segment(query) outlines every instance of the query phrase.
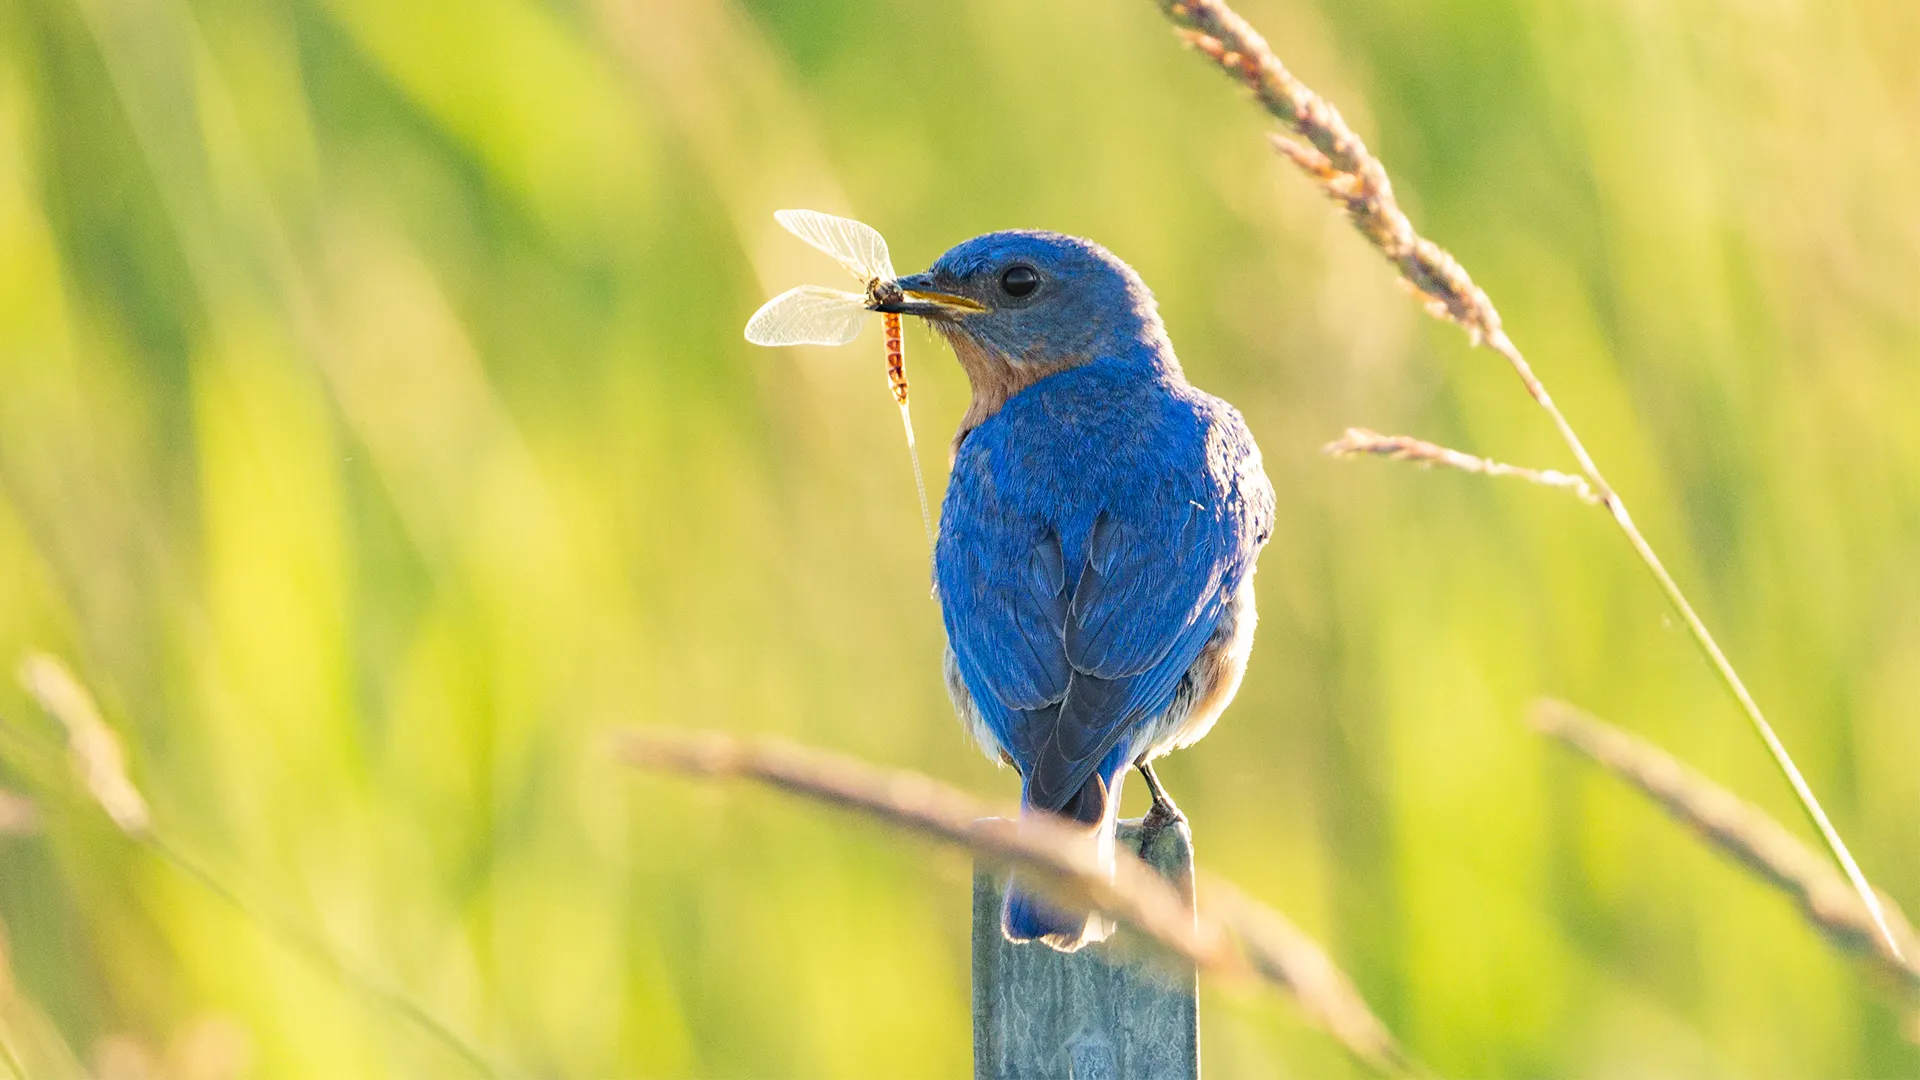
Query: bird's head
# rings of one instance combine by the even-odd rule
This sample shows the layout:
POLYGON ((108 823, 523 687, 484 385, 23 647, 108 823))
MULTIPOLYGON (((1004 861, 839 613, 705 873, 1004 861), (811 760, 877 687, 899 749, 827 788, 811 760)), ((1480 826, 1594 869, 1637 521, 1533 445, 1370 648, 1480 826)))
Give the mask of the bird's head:
POLYGON ((1046 231, 1015 230, 990 233, 972 238, 947 251, 926 271, 897 279, 898 293, 875 298, 874 309, 921 316, 948 338, 971 380, 975 398, 969 426, 981 422, 1017 391, 1050 374, 1098 359, 1136 359, 1149 364, 1174 365, 1153 296, 1135 271, 1105 248, 1088 240, 1046 231))

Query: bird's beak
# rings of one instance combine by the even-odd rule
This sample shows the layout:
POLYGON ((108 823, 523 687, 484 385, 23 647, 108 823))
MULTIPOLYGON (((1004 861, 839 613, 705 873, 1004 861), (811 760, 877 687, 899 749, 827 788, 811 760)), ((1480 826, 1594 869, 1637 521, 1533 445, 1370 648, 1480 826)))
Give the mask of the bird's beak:
POLYGON ((873 311, 914 315, 936 320, 950 320, 986 310, 985 306, 968 298, 935 290, 930 274, 923 273, 904 276, 893 282, 877 283, 871 291, 868 306, 873 311))

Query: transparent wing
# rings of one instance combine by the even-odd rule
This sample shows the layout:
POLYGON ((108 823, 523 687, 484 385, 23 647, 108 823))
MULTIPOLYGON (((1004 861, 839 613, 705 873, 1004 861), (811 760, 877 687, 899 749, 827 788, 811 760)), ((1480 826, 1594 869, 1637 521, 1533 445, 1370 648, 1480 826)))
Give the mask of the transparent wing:
POLYGON ((746 339, 754 344, 772 346, 807 344, 826 345, 843 345, 855 340, 868 314, 864 297, 844 291, 809 285, 796 287, 773 298, 753 314, 745 328, 746 339))
POLYGON ((863 283, 876 278, 891 282, 895 277, 886 243, 878 232, 863 222, 804 209, 777 210, 774 216, 781 225, 813 246, 835 258, 863 283))

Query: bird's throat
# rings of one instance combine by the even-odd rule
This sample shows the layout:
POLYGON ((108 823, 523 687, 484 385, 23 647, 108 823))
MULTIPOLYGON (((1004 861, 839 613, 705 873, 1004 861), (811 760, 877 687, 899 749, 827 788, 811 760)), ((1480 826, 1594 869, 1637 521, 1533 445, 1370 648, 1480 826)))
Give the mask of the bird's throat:
POLYGON ((968 435, 998 412, 1016 394, 1050 375, 1074 366, 1077 361, 1065 360, 1052 362, 1029 360, 1014 361, 962 331, 941 326, 970 382, 973 397, 950 446, 950 464, 968 435))

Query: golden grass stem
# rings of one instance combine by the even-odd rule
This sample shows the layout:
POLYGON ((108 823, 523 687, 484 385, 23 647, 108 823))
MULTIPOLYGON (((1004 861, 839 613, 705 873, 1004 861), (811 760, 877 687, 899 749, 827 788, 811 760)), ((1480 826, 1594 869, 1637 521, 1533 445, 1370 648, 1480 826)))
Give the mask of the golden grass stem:
POLYGON ((39 817, 37 806, 30 798, 12 791, 0 790, 0 836, 29 836, 39 831, 39 817))
POLYGON ((1121 869, 1109 881, 1083 843, 1076 846, 1071 833, 1042 819, 1019 822, 996 816, 988 805, 919 773, 877 768, 854 760, 775 740, 745 741, 721 734, 634 730, 619 735, 616 752, 629 764, 693 776, 745 778, 863 814, 895 827, 968 848, 991 859, 1036 866, 1056 885, 1079 894, 1075 899, 1127 921, 1163 947, 1201 967, 1218 970, 1232 961, 1219 927, 1209 920, 1198 922, 1180 895, 1146 864, 1121 852, 1121 869))
POLYGON ((1383 435, 1365 428, 1349 427, 1341 437, 1325 445, 1321 452, 1333 457, 1375 456, 1418 464, 1424 467, 1440 466, 1486 476, 1516 478, 1536 485, 1568 491, 1586 503, 1597 504, 1599 500, 1585 478, 1552 470, 1542 470, 1512 465, 1473 455, 1405 435, 1383 435))
POLYGON ((1272 135, 1273 145, 1341 205, 1358 231, 1393 263, 1405 280, 1425 299, 1428 312, 1461 326, 1475 344, 1483 344, 1506 360, 1531 398, 1548 416, 1594 492, 1655 581, 1789 783, 1803 809, 1871 915, 1888 948, 1900 952, 1877 895, 1805 779, 1728 658, 1640 530, 1576 432, 1506 332, 1490 299, 1446 249, 1419 235, 1395 199, 1387 172, 1331 104, 1290 73, 1258 32, 1222 0, 1154 0, 1190 45, 1250 90, 1259 104, 1294 136, 1272 135))
POLYGON ((1418 1075, 1423 1070, 1402 1050, 1384 1024, 1366 1007, 1349 977, 1335 965, 1318 943, 1275 909, 1249 897, 1236 886, 1215 875, 1202 874, 1198 884, 1206 906, 1229 929, 1261 979, 1287 992, 1312 1022, 1329 1032, 1358 1058, 1385 1072, 1418 1075))
POLYGON ((1549 699, 1535 702, 1529 709, 1529 725, 1600 765, 1655 800, 1669 815, 1791 897, 1808 920, 1847 953, 1866 960, 1907 992, 1920 994, 1920 970, 1911 959, 1914 930, 1892 898, 1882 898, 1882 917, 1874 918, 1845 879, 1834 873, 1829 862, 1756 806, 1741 799, 1646 740, 1611 726, 1569 703, 1549 699), (1890 948, 1878 928, 1888 926, 1908 948, 1890 948))
MULTIPOLYGON (((156 828, 146 802, 128 776, 119 739, 104 721, 90 692, 59 660, 44 654, 30 654, 20 668, 20 681, 46 712, 66 729, 75 769, 93 804, 103 810, 124 835, 206 889, 308 963, 335 976, 363 998, 412 1023, 484 1077, 506 1075, 483 1051, 423 1006, 345 958, 322 933, 289 912, 247 896, 156 828)), ((0 730, 45 773, 42 749, 23 733, 1 723, 0 730)), ((49 785, 49 792, 78 800, 78 795, 49 785)))
POLYGON ((1258 980, 1290 997, 1309 1020, 1333 1036, 1356 1060, 1385 1075, 1417 1075, 1420 1071, 1321 947, 1281 915, 1215 878, 1203 881, 1204 908, 1196 913, 1167 882, 1129 851, 1117 851, 1114 873, 1109 877, 1071 831, 1038 818, 1019 821, 994 816, 994 807, 920 773, 883 768, 784 741, 653 729, 629 729, 614 735, 614 751, 623 761, 641 768, 709 779, 745 779, 863 815, 884 825, 971 850, 976 856, 1039 872, 1040 882, 1059 901, 1097 909, 1133 927, 1156 945, 1212 974, 1258 980))
POLYGON ((4 1066, 9 1080, 27 1080, 27 1072, 15 1048, 10 1022, 10 1016, 16 992, 12 974, 10 942, 4 924, 0 922, 0 1066, 4 1066))
POLYGON ((104 721, 90 693, 55 658, 42 654, 31 654, 23 661, 19 675, 20 683, 51 717, 60 722, 66 731, 71 758, 77 772, 94 799, 122 831, 135 837, 145 834, 152 824, 146 802, 127 774, 124 753, 118 738, 104 721))

